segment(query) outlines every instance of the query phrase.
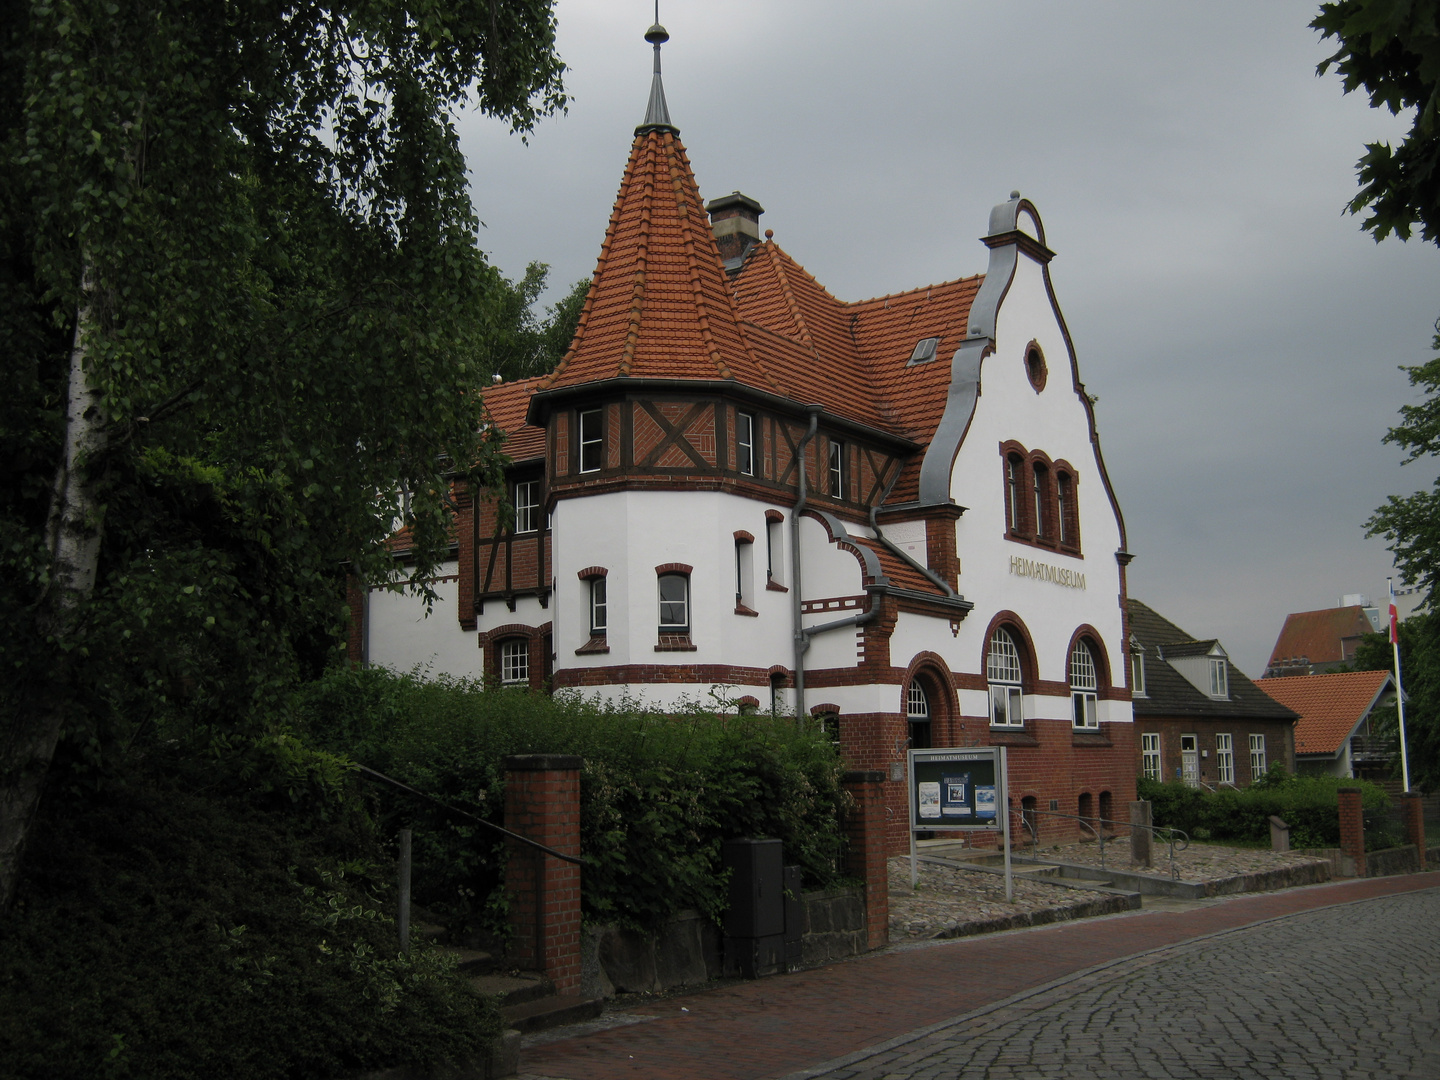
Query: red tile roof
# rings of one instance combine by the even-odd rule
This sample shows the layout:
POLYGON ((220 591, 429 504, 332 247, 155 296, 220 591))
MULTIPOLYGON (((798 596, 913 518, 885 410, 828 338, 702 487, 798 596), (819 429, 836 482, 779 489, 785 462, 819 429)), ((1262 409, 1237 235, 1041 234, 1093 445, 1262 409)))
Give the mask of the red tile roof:
POLYGON ((556 370, 544 379, 538 389, 554 389, 620 377, 735 380, 771 392, 784 392, 747 348, 730 297, 727 279, 685 150, 673 131, 652 129, 636 135, 572 347, 556 370))
POLYGON ((1274 665, 1286 660, 1304 657, 1312 664, 1341 663, 1351 658, 1345 654, 1343 642, 1375 631, 1362 607, 1352 606, 1289 614, 1273 649, 1269 663, 1274 665))
POLYGON ((1255 684, 1273 698, 1301 715, 1295 726, 1295 746, 1297 755, 1316 754, 1335 754, 1367 715, 1381 693, 1391 683, 1390 671, 1378 670, 1259 679, 1255 684))
POLYGON ((491 385, 483 390, 482 397, 491 422, 507 436, 503 449, 512 460, 519 461, 543 457, 545 450, 546 429, 526 424, 525 420, 529 399, 545 377, 536 377, 491 385))

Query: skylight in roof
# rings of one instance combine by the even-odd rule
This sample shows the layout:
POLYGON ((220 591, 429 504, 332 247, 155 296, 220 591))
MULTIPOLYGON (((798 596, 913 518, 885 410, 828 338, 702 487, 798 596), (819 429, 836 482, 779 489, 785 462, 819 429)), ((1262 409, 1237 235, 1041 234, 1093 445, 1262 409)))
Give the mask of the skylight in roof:
POLYGON ((939 337, 929 337, 920 340, 915 346, 907 364, 913 365, 928 362, 935 359, 939 341, 939 337))

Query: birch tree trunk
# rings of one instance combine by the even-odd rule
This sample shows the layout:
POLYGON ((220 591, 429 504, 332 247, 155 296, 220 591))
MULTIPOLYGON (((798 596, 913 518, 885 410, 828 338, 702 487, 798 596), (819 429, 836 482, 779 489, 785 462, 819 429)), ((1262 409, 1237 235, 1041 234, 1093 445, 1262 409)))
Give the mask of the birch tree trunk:
POLYGON ((66 718, 69 686, 79 674, 74 656, 75 632, 82 607, 94 589, 103 528, 103 510, 93 480, 93 464, 106 445, 106 430, 99 391, 86 367, 88 344, 95 327, 90 275, 87 268, 69 359, 68 388, 63 451, 52 488, 46 535, 51 561, 51 577, 36 617, 36 631, 51 641, 55 660, 28 712, 12 717, 9 729, 0 735, 0 911, 8 909, 14 898, 24 846, 66 718))

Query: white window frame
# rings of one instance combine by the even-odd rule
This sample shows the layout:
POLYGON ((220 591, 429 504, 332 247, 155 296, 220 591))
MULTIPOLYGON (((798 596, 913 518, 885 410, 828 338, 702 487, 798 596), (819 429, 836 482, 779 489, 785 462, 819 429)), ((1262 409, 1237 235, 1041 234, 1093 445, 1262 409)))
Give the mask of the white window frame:
POLYGON ((1076 642, 1070 657, 1070 683, 1072 702, 1072 726, 1077 730, 1095 731, 1099 729, 1097 710, 1098 706, 1098 675, 1093 653, 1083 640, 1076 642))
POLYGON ((1024 463, 1022 458, 1013 454, 1007 454, 1005 458, 1006 480, 1009 508, 1009 531, 1015 535, 1023 535, 1023 505, 1024 486, 1021 480, 1021 472, 1024 463))
POLYGON ((1064 546, 1072 542, 1067 529, 1067 519, 1070 500, 1069 493, 1071 485, 1071 479, 1067 473, 1056 472, 1054 479, 1056 495, 1057 541, 1064 546))
POLYGON ((577 419, 577 456, 578 472, 583 473, 601 471, 604 461, 604 435, 603 412, 600 408, 579 411, 577 419), (595 461, 587 466, 587 450, 593 450, 595 461))
POLYGON ((735 540, 735 602, 737 607, 754 608, 753 581, 753 542, 742 537, 735 540))
POLYGON ((832 440, 829 444, 829 479, 828 494, 833 498, 844 499, 844 443, 832 440))
POLYGON ((688 634, 690 630, 690 576, 682 573, 664 573, 657 578, 657 614, 660 634, 688 634), (678 582, 682 584, 681 593, 678 598, 665 599, 666 582, 678 582), (679 605, 679 613, 682 617, 681 621, 674 621, 673 616, 677 613, 675 605, 679 605), (667 607, 672 618, 670 622, 666 622, 667 607))
POLYGON ((1263 733, 1257 734, 1253 733, 1248 735, 1251 778, 1252 783, 1265 775, 1267 771, 1266 738, 1263 733))
POLYGON ((1145 655, 1142 646, 1138 646, 1132 649, 1131 656, 1132 680, 1132 697, 1148 697, 1146 690, 1145 655))
POLYGON ((592 636, 606 636, 608 625, 608 596, 605 576, 597 576, 589 580, 590 631, 592 636))
POLYGON ((1212 698, 1221 699, 1228 699, 1228 675, 1225 658, 1211 657, 1209 661, 1210 687, 1210 694, 1212 698))
POLYGON ((1235 785, 1234 774, 1233 735, 1228 733, 1217 733, 1215 737, 1216 745, 1216 757, 1217 783, 1235 785))
POLYGON ((929 746, 917 746, 914 738, 916 725, 926 725, 926 744, 932 744, 930 723, 932 719, 930 704, 923 686, 918 679, 911 681, 906 694, 907 733, 912 748, 924 749, 929 746))
POLYGON ((1161 753, 1161 741, 1159 733, 1142 733, 1142 774, 1147 779, 1158 781, 1163 781, 1163 769, 1161 753))
POLYGON ((744 475, 755 476, 754 433, 754 414, 739 412, 737 418, 736 444, 737 448, 737 471, 744 475))
POLYGON ((529 640, 522 638, 512 638, 501 641, 499 658, 500 680, 503 686, 529 685, 529 640))
POLYGON ((1022 683, 1023 679, 1019 650, 1011 634, 1002 627, 998 627, 992 635, 987 651, 987 675, 990 693, 990 722, 992 727, 1007 728, 1024 728, 1022 683))
POLYGON ((517 481, 514 486, 515 534, 536 532, 539 504, 539 481, 530 481, 517 481))
POLYGON ((1031 474, 1033 489, 1034 515, 1034 535, 1037 539, 1046 537, 1045 526, 1045 502, 1047 501, 1048 471, 1042 463, 1037 461, 1031 463, 1031 474))

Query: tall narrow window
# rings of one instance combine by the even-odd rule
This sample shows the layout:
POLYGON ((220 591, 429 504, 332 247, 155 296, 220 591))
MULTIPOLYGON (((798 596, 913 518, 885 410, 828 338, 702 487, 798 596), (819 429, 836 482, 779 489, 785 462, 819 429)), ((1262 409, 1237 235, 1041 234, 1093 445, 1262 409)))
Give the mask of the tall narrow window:
POLYGON ((1048 476, 1045 467, 1039 463, 1035 463, 1032 468, 1032 481, 1033 493, 1034 533, 1037 538, 1047 536, 1048 532, 1046 524, 1046 504, 1048 500, 1048 476))
POLYGON ((754 549, 753 536, 745 531, 736 531, 734 535, 735 546, 734 567, 735 580, 734 585, 736 614, 754 615, 753 570, 753 555, 754 549))
POLYGON ((1163 780, 1162 773, 1160 739, 1159 733, 1143 733, 1142 738, 1142 768, 1143 776, 1147 779, 1158 781, 1163 780))
POLYGON ((1234 760, 1232 734, 1216 734, 1216 754, 1217 782, 1224 784, 1234 784, 1234 760))
POLYGON ((737 470, 743 475, 755 475, 754 437, 754 416, 743 412, 737 414, 737 470))
POLYGON ((907 691, 906 706, 910 745, 913 749, 928 749, 931 745, 931 714, 928 698, 922 685, 917 681, 912 681, 907 691))
POLYGON ((1226 660, 1219 658, 1211 658, 1209 662, 1210 672, 1210 695, 1215 698, 1228 698, 1228 682, 1226 660))
POLYGON ((1009 455, 1006 459, 1006 471, 1008 527, 1012 534, 1024 533, 1024 504, 1023 463, 1018 455, 1009 455))
POLYGON ((1002 727, 1023 726, 1022 703, 1022 676, 1019 652, 1011 635, 1004 628, 997 628, 990 641, 987 656, 987 675, 990 693, 990 720, 993 725, 1002 727))
POLYGON ((608 611, 606 578, 602 576, 590 579, 589 584, 590 629, 592 636, 602 636, 606 634, 608 623, 608 611))
POLYGON ((1056 480, 1056 520, 1057 540, 1063 545, 1073 544, 1072 533, 1069 522, 1072 497, 1070 475, 1057 471, 1056 480))
POLYGON ((1131 653, 1132 673, 1132 695, 1138 697, 1146 696, 1145 656, 1143 647, 1132 637, 1131 653))
POLYGON ((659 633, 664 634, 679 634, 688 632, 690 627, 689 614, 689 579, 687 575, 679 574, 663 574, 658 579, 659 615, 659 633))
POLYGON ((777 517, 767 519, 766 537, 767 573, 767 581, 777 586, 783 586, 785 582, 783 520, 777 517))
POLYGON ((1070 663, 1070 682, 1072 701, 1072 724, 1077 729, 1098 729, 1097 704, 1098 676, 1092 653, 1084 641, 1078 641, 1072 651, 1070 663))
POLYGON ((829 450, 828 493, 835 498, 844 498, 844 471, 843 467, 844 449, 844 444, 832 440, 829 444, 829 450))
POLYGON ((588 472, 599 471, 603 464, 603 417, 600 409, 580 411, 578 421, 579 471, 583 473, 588 472))
POLYGON ((515 533, 526 533, 536 531, 539 514, 539 503, 538 499, 539 485, 537 481, 516 482, 514 487, 515 533))
POLYGON ((528 684, 529 641, 525 639, 509 639, 500 644, 500 671, 502 684, 509 685, 528 684))
POLYGON ((1249 750, 1251 779, 1252 783, 1264 776, 1267 770, 1265 734, 1249 734, 1249 750))

